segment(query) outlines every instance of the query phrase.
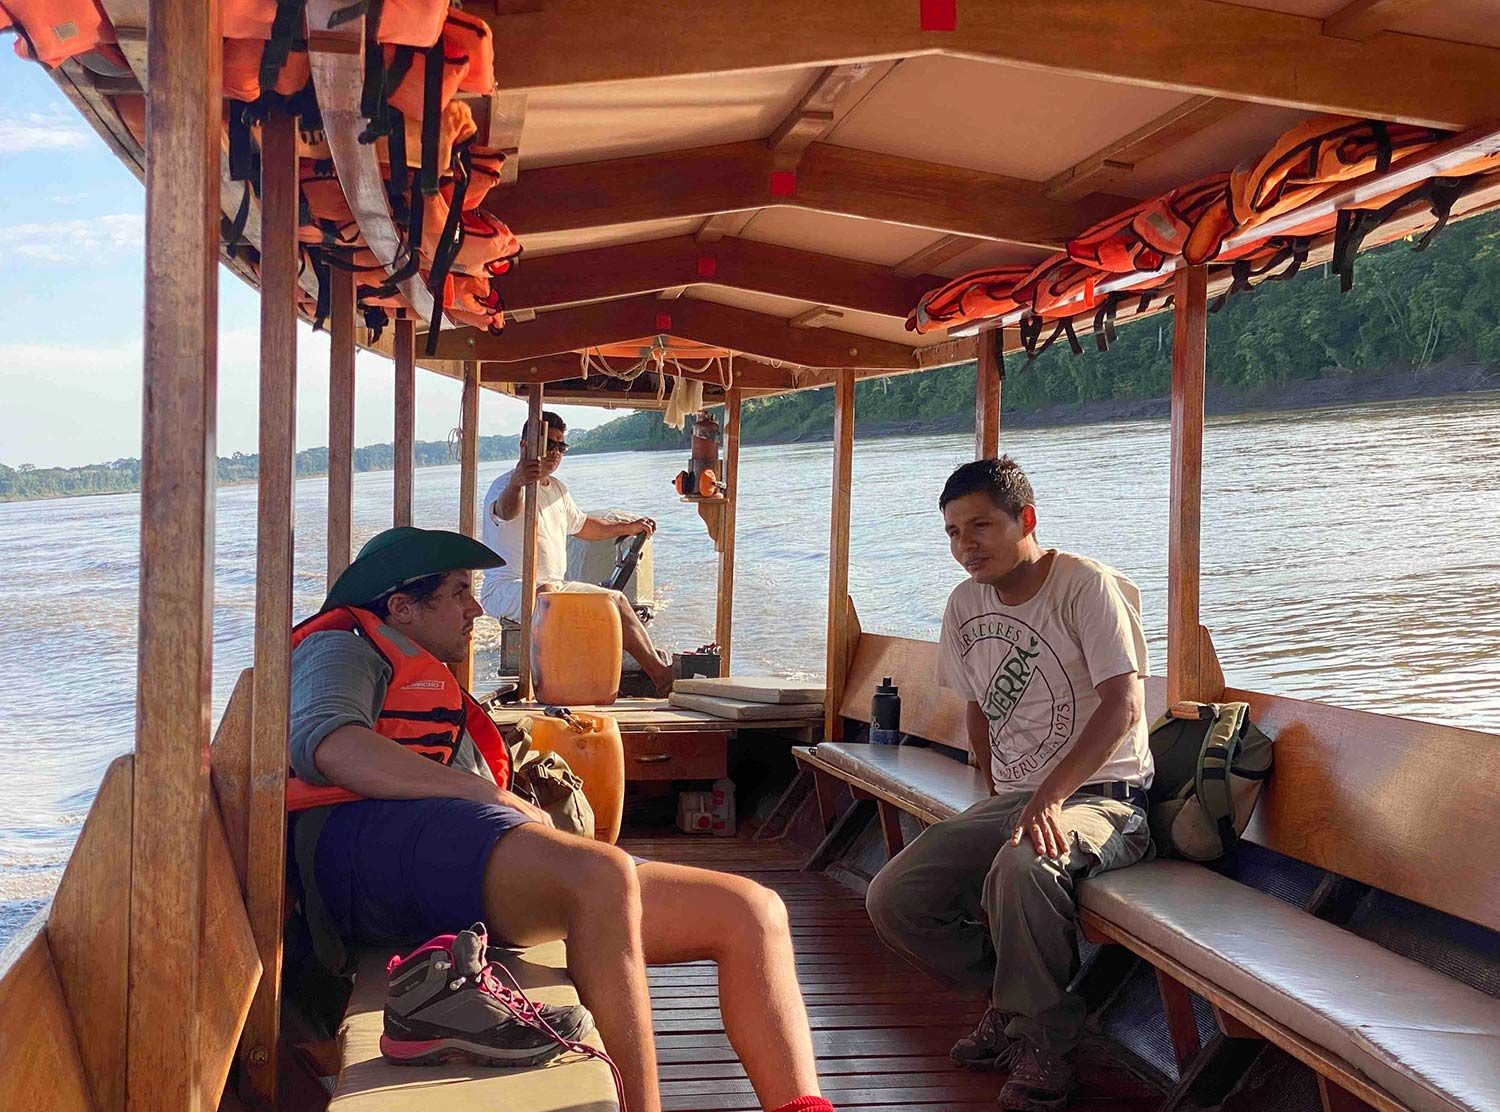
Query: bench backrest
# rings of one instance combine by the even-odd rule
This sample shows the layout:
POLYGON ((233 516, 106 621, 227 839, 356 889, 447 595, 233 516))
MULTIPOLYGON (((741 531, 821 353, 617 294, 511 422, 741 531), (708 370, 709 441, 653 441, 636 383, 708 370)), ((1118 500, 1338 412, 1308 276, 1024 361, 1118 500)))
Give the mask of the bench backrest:
MULTIPOLYGON (((904 732, 965 751, 969 750, 965 724, 965 701, 957 692, 938 686, 935 680, 938 645, 934 642, 864 633, 858 638, 839 711, 843 717, 862 722, 870 722, 871 699, 876 685, 889 675, 899 685, 902 707, 901 727, 904 732)), ((1146 707, 1148 719, 1155 719, 1166 705, 1165 679, 1153 676, 1146 678, 1146 707)))
POLYGON ((1249 702, 1252 719, 1276 740, 1274 769, 1246 835, 1267 848, 1497 931, 1500 926, 1500 736, 1231 688, 1224 699, 1249 702))
MULTIPOLYGON (((1250 703, 1253 720, 1276 740, 1275 770, 1245 836, 1275 851, 1492 929, 1500 930, 1500 736, 1230 688, 1223 698, 1250 703)), ((865 633, 858 638, 840 710, 843 717, 868 723, 872 690, 887 675, 901 687, 903 731, 967 751, 963 698, 935 683, 937 643, 865 633)), ((1154 721, 1166 705, 1164 679, 1152 676, 1146 680, 1147 714, 1154 721)))

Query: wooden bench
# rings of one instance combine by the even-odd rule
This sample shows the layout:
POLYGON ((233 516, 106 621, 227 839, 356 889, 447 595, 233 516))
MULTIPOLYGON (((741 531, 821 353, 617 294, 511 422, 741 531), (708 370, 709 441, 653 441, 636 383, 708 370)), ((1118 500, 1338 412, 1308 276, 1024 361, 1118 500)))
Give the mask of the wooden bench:
MULTIPOLYGON (((389 954, 371 950, 361 954, 352 997, 339 1031, 340 1073, 329 1108, 334 1112, 403 1112, 443 1112, 447 1110, 503 1109, 507 1112, 537 1112, 565 1108, 570 1112, 619 1112, 611 1072, 603 1062, 569 1053, 541 1068, 497 1069, 461 1064, 434 1066, 395 1065, 383 1058, 379 1048, 387 981, 385 967, 389 954)), ((577 991, 567 976, 565 943, 554 942, 511 953, 504 961, 531 998, 542 1004, 562 1005, 578 1003, 577 991)), ((592 1047, 603 1048, 597 1030, 585 1040, 592 1047)))
MULTIPOLYGON (((1500 1108, 1500 1000, 1226 876, 1189 862, 1155 860, 1080 884, 1080 923, 1088 938, 1124 945, 1156 967, 1173 1046, 1184 1071, 1201 1047, 1188 989, 1209 1001, 1226 1036, 1269 1040, 1316 1071, 1325 1108, 1480 1112, 1500 1108)), ((1500 929, 1500 789, 1500 737, 1228 688, 1222 697, 1249 702, 1256 722, 1277 738, 1275 769, 1246 837, 1260 846, 1495 932, 1500 929)), ((888 846, 899 849, 899 811, 929 823, 951 816, 987 794, 977 771, 935 749, 827 743, 794 752, 818 779, 820 806, 834 800, 829 786, 841 781, 880 806, 888 846)), ((956 748, 964 744, 963 700, 933 684, 936 644, 864 634, 856 645, 841 714, 868 721, 868 694, 880 676, 893 675, 903 691, 903 730, 956 748)), ((1165 705, 1164 684, 1148 679, 1148 708, 1165 705)), ((1500 952, 1500 939, 1490 933, 1490 952, 1500 952)))

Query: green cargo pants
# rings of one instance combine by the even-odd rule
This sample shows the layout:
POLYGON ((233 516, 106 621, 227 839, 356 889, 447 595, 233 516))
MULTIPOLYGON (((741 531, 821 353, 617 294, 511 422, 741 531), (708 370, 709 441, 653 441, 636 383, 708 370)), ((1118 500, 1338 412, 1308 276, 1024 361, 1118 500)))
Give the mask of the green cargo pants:
POLYGON ((1075 882, 1141 860, 1151 848, 1146 813, 1129 803, 1093 796, 1075 796, 1063 806, 1063 824, 1071 848, 1065 859, 1054 860, 1036 854, 1027 838, 1010 846, 1014 824, 1030 797, 1028 793, 1007 793, 984 800, 954 818, 929 827, 880 871, 868 889, 866 909, 885 944, 936 980, 959 991, 988 996, 991 1007, 1009 1016, 1006 1033, 1058 1053, 1070 1052, 1082 1037, 1086 1010, 1084 1000, 1067 989, 1077 971, 1075 882))

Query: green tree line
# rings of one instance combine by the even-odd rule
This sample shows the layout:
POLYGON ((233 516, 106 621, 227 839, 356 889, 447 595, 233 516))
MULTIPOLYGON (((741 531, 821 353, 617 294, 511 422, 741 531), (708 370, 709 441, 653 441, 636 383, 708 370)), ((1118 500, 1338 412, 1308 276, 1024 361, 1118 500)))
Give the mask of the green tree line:
MULTIPOLYGON (((140 459, 124 458, 105 463, 68 468, 36 468, 26 463, 14 468, 0 464, 0 502, 44 498, 126 492, 140 489, 140 459)), ((218 480, 222 485, 256 480, 258 473, 258 454, 238 453, 217 459, 218 480)), ((394 467, 394 444, 384 443, 354 449, 353 467, 356 472, 388 470, 394 467)), ((447 441, 417 441, 413 449, 417 467, 438 466, 456 462, 447 441)), ((479 460, 492 461, 515 458, 518 453, 517 437, 497 435, 479 438, 479 460)), ((295 467, 298 478, 327 474, 327 447, 318 447, 297 452, 295 467)))
MULTIPOLYGON (((1365 254, 1357 261, 1354 288, 1346 294, 1321 265, 1308 268, 1289 280, 1264 283, 1251 293, 1235 296, 1209 318, 1207 375, 1210 386, 1236 393, 1269 397, 1289 383, 1326 378, 1373 377, 1401 369, 1414 374, 1454 356, 1500 366, 1500 212, 1447 227, 1422 253, 1401 241, 1365 254)), ((1091 337, 1083 338, 1084 354, 1074 356, 1062 341, 1032 361, 1010 356, 1004 394, 1005 411, 1025 413, 1078 402, 1161 398, 1170 381, 1171 316, 1165 313, 1121 329, 1109 352, 1098 353, 1091 337)), ((902 430, 960 422, 972 416, 976 369, 972 363, 930 372, 862 381, 856 390, 860 425, 902 430)), ((139 460, 119 459, 109 463, 54 469, 0 466, 0 501, 136 490, 139 484, 139 460)), ((741 433, 749 441, 776 442, 827 437, 832 427, 833 392, 824 388, 746 402, 741 433)), ((656 412, 639 412, 569 436, 577 452, 685 448, 691 431, 666 428, 656 412)), ((218 461, 221 483, 251 481, 257 476, 258 456, 238 453, 218 461)), ((356 471, 390 469, 393 464, 393 444, 355 449, 356 471)), ((512 436, 480 437, 481 460, 515 458, 518 440, 512 436)), ((426 440, 415 445, 418 467, 453 462, 447 442, 426 440)), ((327 472, 326 447, 297 453, 297 475, 314 476, 327 472)))
MULTIPOLYGON (((1209 318, 1207 383, 1232 393, 1273 398, 1277 389, 1298 381, 1384 375, 1400 369, 1413 374, 1454 356, 1500 366, 1500 212, 1449 226, 1420 253, 1399 241, 1359 257, 1353 290, 1344 294, 1322 265, 1309 267, 1288 280, 1263 283, 1252 292, 1234 296, 1209 318)), ((1024 356, 1009 356, 1004 392, 1005 411, 1026 413, 1075 402, 1162 398, 1169 390, 1172 329, 1170 312, 1122 328, 1107 353, 1098 352, 1092 337, 1083 337, 1084 354, 1073 355, 1063 340, 1028 364, 1024 356)), ((862 381, 856 389, 859 424, 899 428, 957 422, 972 416, 976 368, 972 363, 926 373, 862 381)), ((746 441, 776 442, 827 437, 832 428, 833 391, 825 389, 746 401, 741 430, 746 441)), ((665 428, 656 413, 634 413, 573 438, 581 452, 686 447, 689 433, 665 428)))

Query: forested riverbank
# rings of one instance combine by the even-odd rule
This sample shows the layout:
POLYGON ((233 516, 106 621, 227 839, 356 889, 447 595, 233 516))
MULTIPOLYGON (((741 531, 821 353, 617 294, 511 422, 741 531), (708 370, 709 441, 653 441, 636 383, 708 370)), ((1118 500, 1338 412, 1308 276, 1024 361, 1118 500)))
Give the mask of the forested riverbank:
MULTIPOLYGON (((1207 375, 1210 413, 1292 408, 1461 392, 1500 386, 1500 218, 1500 212, 1450 226, 1421 252, 1399 241, 1360 257, 1353 290, 1343 293, 1321 265, 1231 299, 1209 319, 1207 375)), ((1163 314, 1122 329, 1108 352, 1099 353, 1090 337, 1079 356, 1060 343, 1027 365, 1024 357, 1011 356, 1003 393, 1006 424, 1060 424, 1155 416, 1164 413, 1170 378, 1171 315, 1163 314)), ((857 386, 856 414, 862 435, 966 429, 973 416, 975 368, 970 364, 922 374, 867 380, 857 386)), ((750 443, 824 439, 832 433, 832 391, 817 390, 746 402, 741 435, 750 443)), ((638 413, 610 422, 575 438, 579 452, 685 447, 688 434, 665 428, 654 413, 638 413)))
MULTIPOLYGON (((1354 289, 1344 295, 1322 266, 1230 299, 1208 322, 1208 412, 1213 413, 1312 407, 1500 388, 1500 212, 1450 226, 1421 253, 1400 241, 1360 257, 1354 289)), ((1079 356, 1060 343, 1031 362, 1012 356, 1004 388, 1004 422, 1009 425, 1085 423, 1162 416, 1170 379, 1171 315, 1164 314, 1123 329, 1107 353, 1098 352, 1090 339, 1079 356)), ((921 374, 866 380, 857 389, 858 428, 862 436, 950 431, 969 427, 973 418, 975 366, 968 364, 921 374)), ((123 459, 81 467, 44 469, 0 466, 0 501, 131 491, 139 488, 139 460, 123 459)), ((832 433, 832 390, 815 390, 749 401, 744 409, 742 437, 752 444, 824 439, 832 433)), ((577 453, 683 448, 690 433, 666 428, 656 412, 638 412, 569 437, 577 453)), ((221 484, 255 479, 258 457, 239 453, 218 461, 221 484)), ((355 471, 385 470, 394 463, 391 443, 355 449, 355 471)), ((480 437, 480 460, 515 458, 515 436, 480 437)), ((416 445, 417 467, 453 462, 448 442, 423 441, 416 445)), ((314 447, 297 454, 298 476, 326 473, 327 449, 314 447)))

